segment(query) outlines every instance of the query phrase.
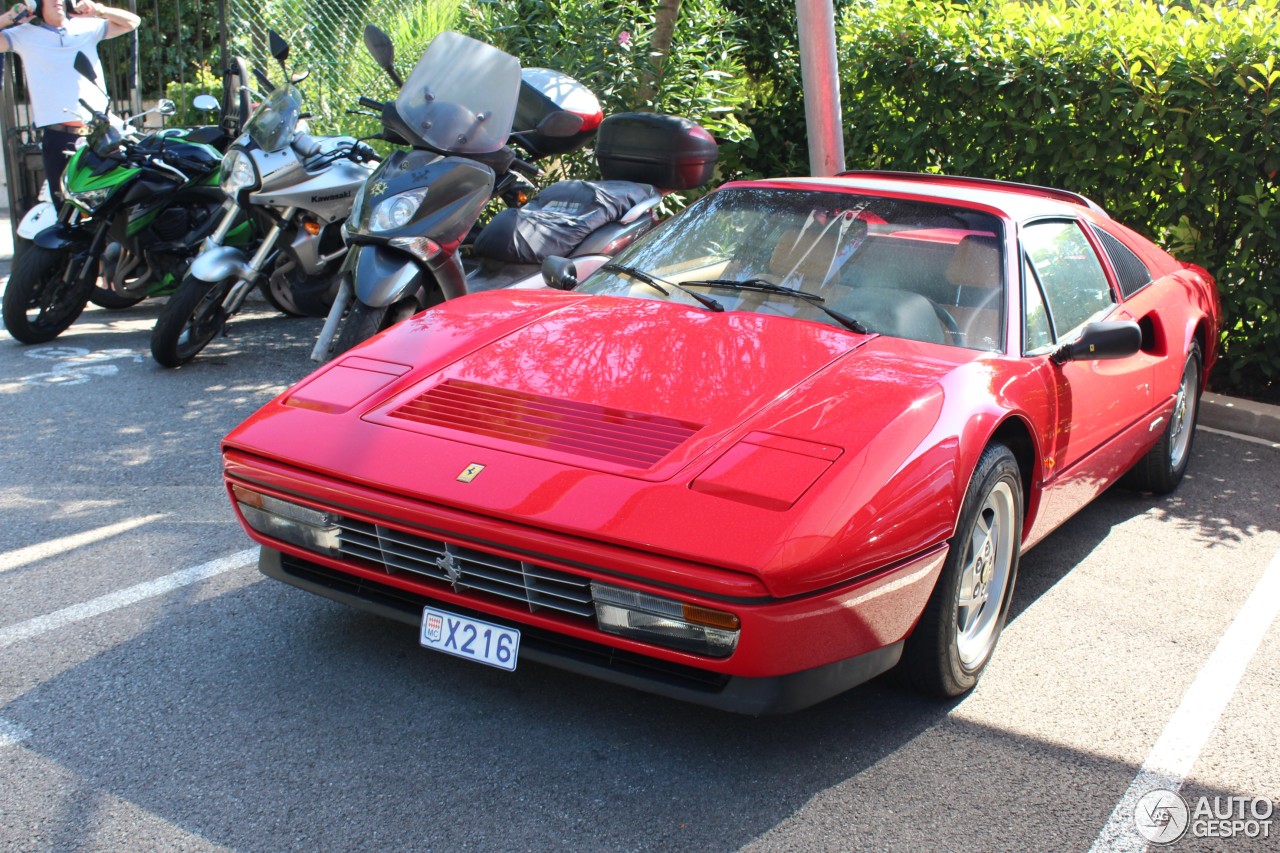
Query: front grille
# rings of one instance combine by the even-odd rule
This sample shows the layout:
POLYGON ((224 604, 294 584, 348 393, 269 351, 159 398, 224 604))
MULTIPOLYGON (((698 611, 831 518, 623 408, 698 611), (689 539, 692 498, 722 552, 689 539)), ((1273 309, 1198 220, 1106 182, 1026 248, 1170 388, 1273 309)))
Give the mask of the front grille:
POLYGON ((668 418, 504 389, 459 380, 446 380, 389 413, 391 417, 415 423, 444 427, 546 448, 630 467, 651 468, 703 426, 668 418))
POLYGON ((531 612, 546 609, 576 617, 595 619, 589 579, 518 560, 512 559, 366 522, 339 516, 337 523, 340 528, 340 551, 350 558, 380 566, 389 573, 407 572, 450 585, 457 593, 474 592, 522 602, 531 612))
MULTIPOLYGON (((709 694, 719 693, 728 684, 729 676, 623 650, 533 626, 518 624, 493 615, 470 610, 451 603, 446 606, 453 613, 521 630, 521 654, 549 664, 570 668, 578 664, 655 684, 663 684, 684 690, 709 694)), ((427 596, 353 575, 288 554, 281 554, 281 569, 292 582, 315 592, 349 602, 362 601, 374 605, 384 614, 410 625, 419 625, 423 606, 438 604, 427 596)))

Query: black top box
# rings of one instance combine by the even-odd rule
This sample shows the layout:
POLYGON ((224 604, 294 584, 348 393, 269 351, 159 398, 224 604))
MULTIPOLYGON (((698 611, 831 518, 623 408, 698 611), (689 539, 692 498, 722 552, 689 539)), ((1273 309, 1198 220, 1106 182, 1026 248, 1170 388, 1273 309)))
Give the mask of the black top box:
POLYGON ((718 155, 717 145, 709 133, 696 123, 682 117, 652 113, 623 113, 606 117, 599 127, 596 144, 596 158, 604 180, 623 180, 650 184, 666 190, 685 190, 703 186, 711 180, 718 155))

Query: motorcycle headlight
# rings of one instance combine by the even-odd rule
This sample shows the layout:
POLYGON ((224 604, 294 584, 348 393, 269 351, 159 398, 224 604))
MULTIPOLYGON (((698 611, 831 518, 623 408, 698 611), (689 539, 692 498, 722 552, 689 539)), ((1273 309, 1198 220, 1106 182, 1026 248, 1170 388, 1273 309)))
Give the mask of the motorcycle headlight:
POLYGON ((428 194, 427 188, 418 188, 389 197, 378 204, 371 213, 369 224, 371 231, 390 231, 402 227, 410 221, 428 194))
POLYGON ((224 157, 221 165, 220 180, 220 186, 227 195, 233 196, 242 191, 256 186, 258 182, 257 172, 251 157, 242 150, 232 148, 224 157))
POLYGON ((90 213, 104 202, 115 188, 109 188, 90 190, 79 192, 70 192, 67 188, 65 180, 62 186, 63 195, 81 208, 90 213))

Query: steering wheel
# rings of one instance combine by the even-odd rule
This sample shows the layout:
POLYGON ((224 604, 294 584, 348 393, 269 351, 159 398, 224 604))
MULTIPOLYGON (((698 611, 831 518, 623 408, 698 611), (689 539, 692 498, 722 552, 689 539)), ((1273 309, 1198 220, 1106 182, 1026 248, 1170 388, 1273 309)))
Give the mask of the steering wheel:
POLYGON ((931 301, 931 304, 942 326, 944 331, 953 342, 963 345, 965 339, 965 335, 960 329, 956 320, 951 313, 938 304, 931 301))

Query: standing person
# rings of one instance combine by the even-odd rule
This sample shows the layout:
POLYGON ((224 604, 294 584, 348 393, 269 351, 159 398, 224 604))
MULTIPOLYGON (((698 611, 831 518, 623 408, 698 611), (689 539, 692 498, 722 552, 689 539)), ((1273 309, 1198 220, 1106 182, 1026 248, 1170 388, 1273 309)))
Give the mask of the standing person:
POLYGON ((129 33, 139 25, 141 19, 130 11, 106 6, 92 0, 28 0, 0 15, 0 52, 11 51, 21 56, 25 69, 34 125, 42 129, 42 159, 51 194, 60 196, 60 178, 75 146, 76 138, 85 135, 92 114, 80 104, 81 98, 96 109, 105 110, 108 100, 104 92, 75 71, 73 63, 78 52, 83 52, 93 65, 99 81, 105 80, 97 50, 100 41, 129 33), (28 19, 28 26, 14 26, 28 19))

